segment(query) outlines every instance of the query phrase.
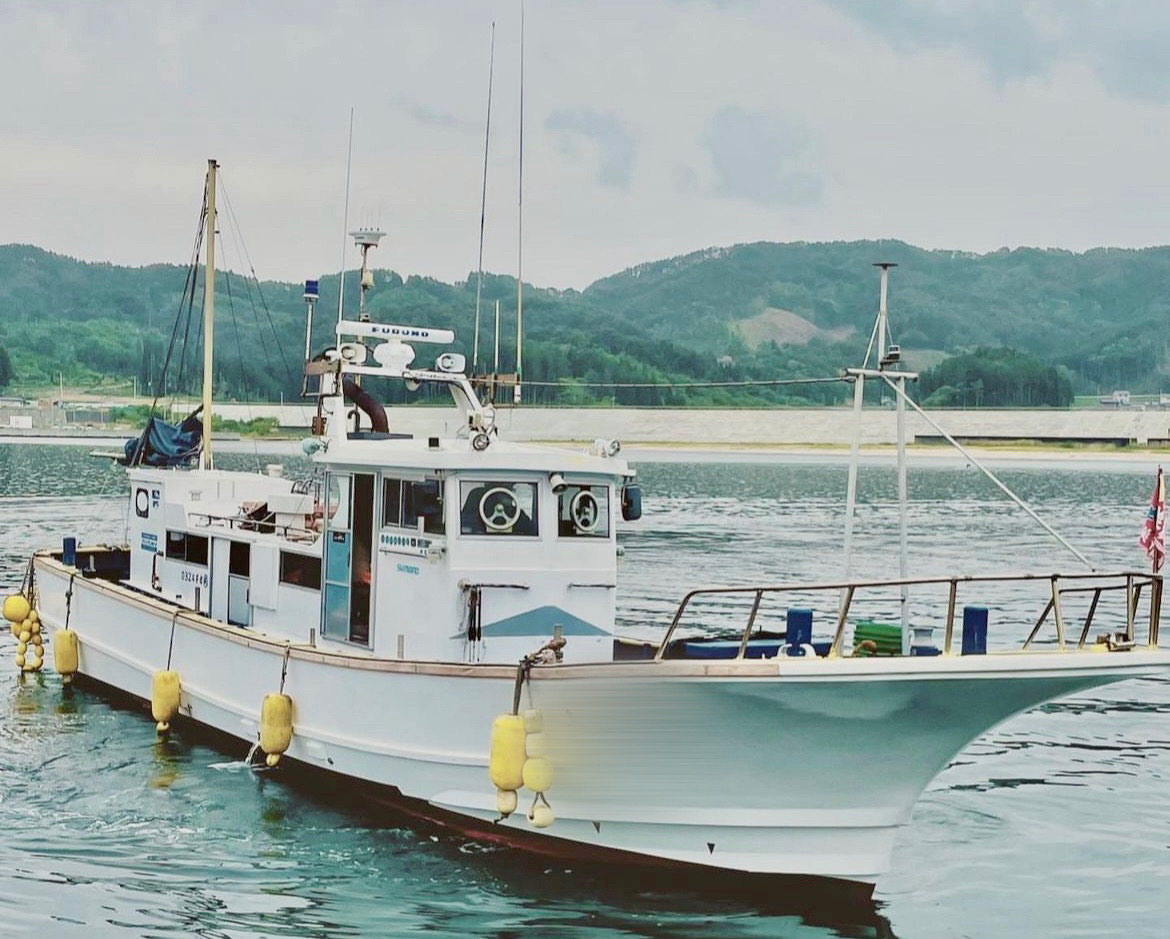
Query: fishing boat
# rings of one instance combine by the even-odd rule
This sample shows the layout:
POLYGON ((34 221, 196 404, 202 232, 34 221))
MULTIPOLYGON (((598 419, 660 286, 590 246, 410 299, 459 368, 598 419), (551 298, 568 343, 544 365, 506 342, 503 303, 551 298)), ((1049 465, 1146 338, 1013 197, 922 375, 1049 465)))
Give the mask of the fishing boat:
MULTIPOLYGON (((205 388, 202 413, 168 435, 157 427, 126 447, 128 506, 125 544, 64 544, 35 552, 23 590, 5 601, 25 670, 42 667, 46 635, 58 673, 139 699, 162 734, 196 724, 224 734, 259 773, 307 769, 332 775, 339 799, 378 798, 474 838, 560 858, 783 878, 817 877, 868 893, 890 863, 894 841, 922 791, 962 748, 996 724, 1050 699, 1167 669, 1170 653, 1158 646, 1162 576, 1138 571, 911 578, 902 555, 896 576, 866 581, 846 578, 694 588, 671 616, 630 636, 616 622, 621 527, 642 513, 637 477, 613 440, 574 449, 510 443, 466 374, 463 357, 447 349, 417 367, 415 346, 450 345, 452 332, 422 326, 339 319, 334 346, 306 362, 317 411, 305 448, 317 471, 310 478, 217 469, 210 442, 216 164, 211 161, 206 185, 205 388), (360 381, 371 376, 448 390, 459 420, 418 437, 397 432, 360 381)), ((907 379, 885 338, 885 268, 874 366, 854 370, 858 416, 866 378, 894 388, 902 416, 907 379)))

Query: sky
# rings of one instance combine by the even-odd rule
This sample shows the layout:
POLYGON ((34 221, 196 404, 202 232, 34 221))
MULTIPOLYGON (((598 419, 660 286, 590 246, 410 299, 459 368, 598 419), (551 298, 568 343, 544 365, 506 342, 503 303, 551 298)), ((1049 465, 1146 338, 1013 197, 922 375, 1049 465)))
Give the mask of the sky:
MULTIPOLYGON (((1136 247, 1170 242, 1170 4, 1141 0, 576 0, 528 0, 524 8, 523 276, 531 284, 571 289, 643 262, 739 242, 896 238, 928 248, 983 252, 1022 245, 1080 250, 1102 245, 1136 247)), ((492 22, 495 36, 484 250, 484 269, 514 275, 518 266, 520 0, 336 0, 332 2, 0 0, 4 113, 0 144, 0 243, 31 243, 75 258, 131 265, 186 262, 191 254, 207 158, 219 160, 230 216, 221 200, 224 264, 269 280, 299 281, 355 263, 345 230, 376 225, 388 233, 372 257, 376 266, 455 282, 477 270, 492 22), (346 155, 352 109, 353 135, 348 225, 346 211, 346 155)))

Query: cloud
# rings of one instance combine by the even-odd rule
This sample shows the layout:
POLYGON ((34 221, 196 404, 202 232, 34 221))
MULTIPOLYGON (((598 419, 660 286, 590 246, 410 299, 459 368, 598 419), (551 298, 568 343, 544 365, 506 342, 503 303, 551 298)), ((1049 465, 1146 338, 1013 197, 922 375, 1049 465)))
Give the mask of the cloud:
POLYGON ((808 146, 806 135, 796 123, 769 114, 749 112, 737 107, 724 107, 713 115, 702 138, 702 144, 707 149, 715 176, 714 193, 719 196, 769 204, 804 205, 820 201, 823 189, 823 179, 803 169, 808 146))
MULTIPOLYGON (((545 128, 550 131, 559 132, 570 137, 581 137, 595 144, 598 149, 598 164, 597 181, 603 185, 627 189, 630 183, 635 153, 635 141, 623 121, 614 115, 585 108, 556 110, 550 113, 545 122, 545 128)), ((570 153, 573 147, 571 141, 565 141, 570 153)))
POLYGON ((864 0, 829 0, 830 5, 881 36, 898 51, 915 51, 959 47, 981 60, 999 81, 1007 81, 1041 73, 1048 68, 1057 50, 1054 44, 1043 37, 1024 5, 1016 0, 952 0, 948 3, 929 0, 885 0, 875 3, 864 0))
POLYGON ((827 0, 828 5, 882 38, 897 52, 911 52, 956 49, 981 62, 999 84, 1049 74, 1058 64, 1078 64, 1088 67, 1112 94, 1142 100, 1170 101, 1170 59, 1164 52, 1170 45, 1170 9, 1160 0, 1133 0, 1121 6, 1107 0, 1071 3, 1064 0, 932 0, 827 0))
POLYGON ((421 104, 411 102, 403 100, 401 104, 409 115, 416 121, 425 126, 463 131, 471 131, 476 128, 467 121, 451 113, 434 109, 421 104))

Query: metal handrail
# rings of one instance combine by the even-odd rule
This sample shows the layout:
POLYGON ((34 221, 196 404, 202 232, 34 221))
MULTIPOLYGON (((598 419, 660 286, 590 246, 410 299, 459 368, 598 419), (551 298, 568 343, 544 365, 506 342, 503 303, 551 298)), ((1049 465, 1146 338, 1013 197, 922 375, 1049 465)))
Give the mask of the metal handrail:
POLYGON ((1126 639, 1133 643, 1136 614, 1143 588, 1150 585, 1150 596, 1147 641, 1152 648, 1158 645, 1163 576, 1144 572, 1119 571, 1114 572, 1076 572, 1060 574, 1020 573, 993 575, 970 575, 844 582, 802 583, 782 585, 716 586, 696 588, 683 595, 655 655, 656 662, 662 660, 685 613, 696 598, 733 595, 752 596, 752 603, 747 622, 740 640, 736 659, 744 657, 764 596, 781 593, 838 591, 842 593, 835 631, 829 653, 831 657, 839 656, 851 605, 857 590, 914 586, 949 585, 943 653, 951 653, 958 588, 960 584, 1048 581, 1050 585, 1050 598, 1023 645, 1025 649, 1034 641, 1049 614, 1053 615, 1058 646, 1063 652, 1068 649, 1060 598, 1068 594, 1093 592, 1094 596, 1077 642, 1077 648, 1084 648, 1102 592, 1126 590, 1126 639), (1098 581, 1088 586, 1063 586, 1068 581, 1098 581), (1124 579, 1122 583, 1104 584, 1099 582, 1124 579))
POLYGON ((272 521, 251 518, 239 515, 231 516, 189 511, 188 515, 194 520, 198 518, 207 519, 206 524, 200 527, 212 528, 212 522, 227 522, 228 531, 234 531, 238 525, 241 531, 253 530, 262 532, 260 526, 272 529, 271 533, 280 533, 284 539, 301 543, 308 541, 314 542, 320 537, 321 532, 295 525, 279 525, 272 521))

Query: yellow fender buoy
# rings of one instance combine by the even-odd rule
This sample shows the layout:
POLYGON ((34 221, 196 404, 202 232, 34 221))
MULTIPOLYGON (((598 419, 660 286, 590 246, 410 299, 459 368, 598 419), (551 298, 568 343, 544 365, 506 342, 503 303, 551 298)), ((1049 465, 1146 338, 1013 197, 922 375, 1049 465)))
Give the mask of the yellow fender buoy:
POLYGON ((78 671, 79 661, 79 646, 77 634, 71 629, 61 629, 52 638, 55 670, 62 676, 65 683, 70 683, 73 675, 78 671))
POLYGON ((536 733, 528 733, 525 744, 526 754, 529 759, 546 757, 548 752, 548 735, 543 732, 536 733))
POLYGON ((151 702, 151 711, 158 732, 162 733, 169 730, 171 721, 178 715, 180 705, 181 687, 178 672, 171 670, 160 670, 154 674, 152 681, 151 702))
POLYGON ((523 771, 525 760, 525 725, 524 718, 518 715, 505 714, 497 717, 492 724, 489 760, 489 775, 492 783, 500 790, 517 790, 524 784, 523 771))
POLYGON ((2 608, 2 616, 11 623, 19 623, 30 617, 32 610, 28 598, 21 594, 13 594, 5 598, 2 608))
POLYGON ((267 766, 274 767, 279 761, 280 755, 284 753, 291 742, 292 732, 292 698, 281 693, 270 693, 265 696, 262 703, 260 727, 260 747, 266 755, 267 766))
POLYGON ((550 761, 544 758, 532 758, 525 761, 522 771, 523 786, 536 793, 543 793, 552 787, 553 780, 553 767, 550 761))

